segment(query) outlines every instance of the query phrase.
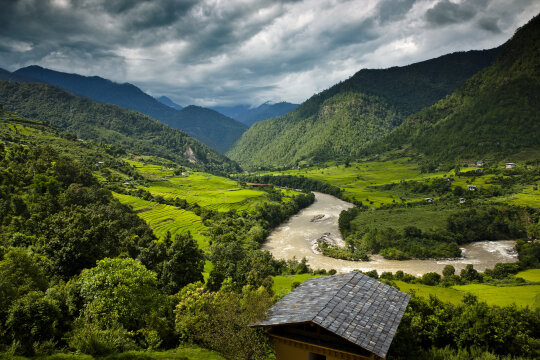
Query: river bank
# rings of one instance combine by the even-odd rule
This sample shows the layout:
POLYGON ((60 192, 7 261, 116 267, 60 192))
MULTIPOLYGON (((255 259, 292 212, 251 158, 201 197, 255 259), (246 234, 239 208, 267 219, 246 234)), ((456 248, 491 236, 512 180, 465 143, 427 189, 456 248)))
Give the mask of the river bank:
POLYGON ((405 260, 404 261, 388 260, 378 255, 372 255, 370 261, 350 261, 331 258, 318 253, 316 249, 316 242, 323 237, 331 238, 335 242, 340 244, 344 243, 338 228, 338 221, 340 212, 355 206, 330 195, 315 192, 315 202, 311 205, 274 230, 269 236, 262 249, 268 250, 278 259, 306 258, 313 269, 333 269, 343 273, 357 269, 363 271, 376 270, 380 273, 386 271, 395 272, 399 270, 418 276, 428 272, 436 272, 441 273, 445 265, 453 265, 458 272, 468 264, 473 264, 476 270, 483 271, 488 268, 492 268, 499 262, 505 263, 518 261, 517 254, 513 251, 515 244, 515 240, 491 241, 485 241, 468 244, 461 247, 463 258, 451 259, 405 260))

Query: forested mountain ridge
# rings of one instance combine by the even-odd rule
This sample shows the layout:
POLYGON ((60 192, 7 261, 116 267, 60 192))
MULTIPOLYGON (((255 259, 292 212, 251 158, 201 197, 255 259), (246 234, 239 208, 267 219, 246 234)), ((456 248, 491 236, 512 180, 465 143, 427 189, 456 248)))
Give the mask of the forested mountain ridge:
POLYGON ((218 151, 225 152, 241 135, 248 127, 217 112, 198 107, 188 111, 184 109, 178 110, 159 101, 132 84, 127 83, 121 84, 96 76, 89 77, 76 74, 65 73, 43 68, 35 65, 22 68, 14 72, 9 80, 18 81, 38 81, 58 86, 77 95, 88 97, 100 103, 117 105, 124 108, 140 112, 164 123, 176 129, 182 130, 218 151))
POLYGON ((421 153, 436 161, 448 161, 489 157, 503 158, 524 150, 538 150, 540 145, 540 18, 538 15, 519 30, 502 48, 495 62, 490 66, 474 76, 455 92, 433 105, 409 117, 403 125, 379 141, 368 152, 375 153, 400 148, 409 148, 413 151, 421 153))
POLYGON ((55 86, 36 83, 0 81, 0 102, 6 110, 13 111, 25 117, 46 122, 61 130, 70 132, 82 139, 90 139, 100 142, 117 145, 135 153, 160 156, 161 157, 208 171, 219 172, 238 171, 238 166, 225 157, 183 132, 172 128, 156 120, 137 112, 124 109, 115 105, 101 104, 90 99, 73 95, 55 86))
POLYGON ((334 159, 357 157, 360 149, 368 145, 402 123, 406 117, 434 103, 453 91, 472 75, 492 63, 499 49, 492 50, 460 52, 405 66, 380 70, 366 69, 360 71, 347 80, 313 96, 292 112, 281 117, 254 124, 228 152, 229 156, 247 167, 264 166, 289 166, 301 161, 322 161, 334 159))

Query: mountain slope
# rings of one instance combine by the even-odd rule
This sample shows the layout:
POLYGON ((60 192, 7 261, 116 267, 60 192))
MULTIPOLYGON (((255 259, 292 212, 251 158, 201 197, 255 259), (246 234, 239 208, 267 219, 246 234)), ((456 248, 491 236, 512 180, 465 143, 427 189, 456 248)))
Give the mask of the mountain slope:
POLYGON ((161 96, 155 99, 157 100, 163 104, 164 104, 172 108, 177 110, 181 110, 182 108, 183 107, 174 102, 169 98, 165 96, 161 96))
POLYGON ((370 151, 379 152, 402 147, 409 147, 414 151, 422 153, 435 160, 446 161, 457 159, 473 159, 487 157, 502 158, 520 151, 533 149, 540 150, 540 17, 537 16, 521 29, 503 46, 497 59, 492 65, 470 79, 454 93, 430 107, 408 118, 402 126, 378 142, 370 151))
POLYGON ((127 110, 114 105, 102 104, 83 97, 76 96, 52 85, 22 82, 0 81, 0 102, 6 110, 12 111, 25 117, 46 122, 59 129, 70 132, 85 140, 89 139, 109 144, 115 144, 135 153, 158 156, 178 162, 210 171, 235 171, 239 168, 223 155, 217 153, 198 141, 188 136, 185 132, 173 129, 158 121, 134 111, 127 110), (197 159, 195 164, 191 164, 189 159, 197 159))
POLYGON ((255 123, 229 151, 227 155, 247 167, 266 166, 289 166, 301 161, 321 161, 333 159, 356 157, 362 149, 389 132, 404 121, 407 116, 431 105, 453 91, 472 75, 492 63, 499 49, 488 50, 456 53, 402 67, 397 67, 381 70, 361 70, 349 79, 313 96, 292 112, 281 117, 261 122, 255 123))
POLYGON ((17 76, 29 77, 38 81, 58 86, 77 95, 88 97, 101 103, 118 105, 127 109, 138 111, 173 127, 185 131, 190 135, 198 139, 207 145, 221 152, 225 152, 241 135, 248 127, 234 120, 216 112, 203 110, 198 107, 189 111, 177 110, 160 102, 137 87, 129 83, 119 84, 97 76, 88 77, 75 74, 71 74, 55 71, 37 66, 30 66, 17 70, 13 74, 17 76))

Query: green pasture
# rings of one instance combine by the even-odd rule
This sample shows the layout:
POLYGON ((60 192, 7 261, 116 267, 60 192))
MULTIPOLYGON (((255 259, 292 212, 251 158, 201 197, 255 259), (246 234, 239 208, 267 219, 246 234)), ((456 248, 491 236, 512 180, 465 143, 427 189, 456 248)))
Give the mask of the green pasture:
POLYGON ((208 240, 203 234, 208 228, 203 225, 200 217, 192 212, 174 207, 169 205, 159 204, 128 195, 112 193, 120 202, 131 206, 138 214, 152 229, 155 235, 160 239, 166 236, 169 231, 173 239, 176 234, 185 234, 189 231, 202 250, 208 246, 208 240))
POLYGON ((308 279, 315 277, 319 277, 324 275, 315 275, 307 273, 308 274, 284 275, 274 276, 273 279, 274 283, 272 288, 275 294, 281 297, 285 295, 290 292, 292 288, 292 284, 296 282, 302 283, 308 279))
POLYGON ((439 205, 431 204, 421 207, 403 208, 399 208, 384 210, 371 210, 360 212, 351 223, 352 230, 366 227, 373 228, 386 228, 391 227, 397 230, 401 230, 408 226, 415 226, 423 231, 445 229, 447 218, 457 210, 446 205, 439 205))
POLYGON ((157 165, 155 164, 138 161, 131 159, 124 160, 138 170, 142 175, 151 180, 159 179, 165 177, 174 176, 174 168, 161 165, 157 165))
MULTIPOLYGON (((221 177, 204 173, 192 173, 187 176, 181 177, 172 177, 164 181, 160 181, 154 182, 150 185, 142 188, 148 191, 155 196, 160 195, 166 198, 172 198, 179 197, 186 200, 191 203, 196 203, 203 207, 218 211, 240 210, 239 211, 252 209, 256 206, 269 201, 266 192, 259 190, 241 188, 236 181, 221 177)), ((285 196, 289 196, 298 193, 288 190, 282 190, 285 196)))
MULTIPOLYGON (((325 182, 344 189, 346 196, 376 206, 400 201, 398 196, 390 191, 382 191, 372 187, 398 182, 402 180, 413 180, 420 181, 435 178, 447 177, 454 175, 453 171, 432 173, 422 173, 417 165, 408 158, 400 158, 400 159, 384 161, 373 161, 351 164, 348 168, 344 165, 334 165, 327 167, 313 167, 301 169, 296 169, 263 173, 261 174, 303 176, 325 182)), ((409 198, 408 201, 415 201, 422 200, 423 196, 416 198, 409 198)))
POLYGON ((518 206, 523 206, 536 208, 540 208, 540 190, 538 190, 538 185, 534 186, 531 185, 526 187, 519 192, 503 197, 499 197, 494 200, 507 203, 518 206))
POLYGON ((528 306, 532 308, 540 308, 540 285, 507 286, 500 287, 481 284, 470 284, 468 285, 463 285, 453 286, 453 288, 459 291, 468 292, 477 296, 480 301, 484 301, 491 305, 506 306, 514 303, 520 307, 524 307, 528 306))
POLYGON ((530 269, 517 273, 515 276, 523 279, 530 282, 540 282, 540 269, 530 269))
POLYGON ((464 293, 452 288, 447 288, 435 286, 430 286, 422 284, 411 284, 401 281, 394 281, 401 291, 411 293, 409 292, 414 292, 418 296, 426 298, 429 298, 430 294, 434 296, 445 302, 449 302, 456 305, 460 303, 462 299, 465 294, 464 293))
MULTIPOLYGON (((458 304, 466 293, 471 293, 478 297, 478 301, 483 301, 490 305, 507 306, 515 303, 519 307, 523 307, 540 308, 540 285, 502 286, 495 286, 483 284, 455 285, 449 288, 419 284, 410 284, 400 281, 394 281, 401 291, 408 292, 413 291, 419 296, 427 298, 431 295, 438 297, 442 301, 458 304)), ((540 275, 536 272, 536 276, 540 275)))

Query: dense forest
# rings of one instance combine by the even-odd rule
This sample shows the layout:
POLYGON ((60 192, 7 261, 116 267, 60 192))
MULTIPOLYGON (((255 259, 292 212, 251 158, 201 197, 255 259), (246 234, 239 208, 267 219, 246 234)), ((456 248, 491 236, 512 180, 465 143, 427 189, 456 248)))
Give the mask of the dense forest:
POLYGON ((499 49, 486 51, 473 51, 448 55, 403 67, 397 67, 381 70, 361 70, 349 79, 313 96, 292 112, 278 118, 254 124, 226 154, 246 167, 269 166, 278 167, 295 165, 300 161, 317 162, 358 157, 360 150, 389 132, 404 121, 406 117, 434 103, 453 91, 471 76, 492 62, 499 49))
POLYGON ((13 111, 25 117, 44 121, 61 130, 74 134, 81 139, 116 145, 132 152, 158 156, 175 161, 181 164, 195 166, 207 171, 220 172, 231 172, 239 170, 238 166, 227 158, 187 135, 185 132, 173 129, 153 119, 136 112, 127 110, 113 105, 103 105, 89 99, 75 96, 54 86, 35 83, 24 83, 0 81, 0 101, 6 110, 13 111))
POLYGON ((403 125, 368 149, 369 153, 378 153, 393 149, 411 147, 411 150, 427 155, 436 162, 446 162, 479 157, 506 158, 521 151, 537 151, 540 143, 539 112, 540 75, 539 70, 540 50, 537 45, 540 38, 540 18, 537 16, 517 32, 507 43, 503 45, 495 62, 490 66, 474 76, 452 94, 435 104, 409 117, 403 125))
POLYGON ((87 97, 102 104, 114 104, 126 109, 134 110, 160 121, 174 128, 184 131, 213 149, 223 153, 240 137, 247 127, 241 123, 210 109, 196 106, 190 106, 178 110, 164 104, 150 96, 134 85, 127 83, 121 84, 96 76, 87 77, 76 74, 70 74, 43 68, 35 65, 19 69, 8 76, 8 80, 19 81, 41 82, 57 86, 76 95, 87 97))

